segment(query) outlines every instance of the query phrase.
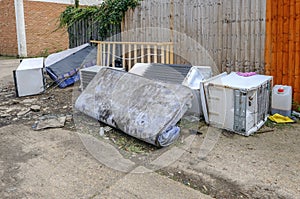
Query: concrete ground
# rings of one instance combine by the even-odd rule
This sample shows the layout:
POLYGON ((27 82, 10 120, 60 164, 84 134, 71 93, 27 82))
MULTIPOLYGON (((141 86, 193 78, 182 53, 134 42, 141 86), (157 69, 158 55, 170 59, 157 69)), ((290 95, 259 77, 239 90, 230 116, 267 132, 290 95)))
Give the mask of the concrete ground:
POLYGON ((219 138, 216 136, 207 136, 209 131, 206 126, 202 130, 206 136, 198 137, 191 147, 189 152, 165 170, 174 174, 179 170, 185 175, 179 174, 177 178, 183 178, 189 181, 192 186, 198 186, 202 192, 206 192, 217 198, 223 198, 224 193, 232 193, 231 198, 300 198, 300 123, 277 127, 275 129, 263 128, 261 132, 249 137, 245 137, 238 135, 225 132, 219 133, 219 138), (215 143, 214 147, 207 147, 210 151, 208 154, 205 149, 201 152, 201 147, 208 137, 212 145, 215 143), (201 157, 201 153, 206 154, 206 157, 201 157), (217 138, 217 142, 213 141, 217 138))
MULTIPOLYGON (((88 152, 81 139, 94 141, 94 138, 83 135, 80 136, 75 132, 60 129, 56 129, 40 131, 33 131, 30 126, 18 125, 9 125, 0 128, 0 198, 102 198, 172 198, 211 198, 211 197, 171 179, 153 172, 150 172, 144 168, 138 168, 142 172, 122 172, 103 165, 94 157, 88 152)), ((20 60, 8 59, 10 60, 0 60, 0 85, 4 85, 12 81, 12 70, 16 69, 20 60)))
POLYGON ((1 60, 0 58, 0 83, 3 82, 3 83, 8 82, 12 82, 13 80, 13 75, 12 71, 15 70, 20 62, 20 60, 18 59, 7 59, 1 60))
POLYGON ((43 131, 33 131, 29 128, 25 126, 10 125, 5 127, 0 128, 0 141, 1 145, 0 150, 0 173, 1 177, 0 198, 196 198, 210 198, 210 197, 166 177, 153 172, 137 174, 135 173, 124 173, 109 168, 103 165, 98 161, 87 151, 78 135, 74 132, 58 129, 43 131))
MULTIPOLYGON (((28 126, 21 124, 8 125, 0 128, 0 198, 211 198, 300 198, 300 123, 295 124, 265 127, 253 136, 245 137, 227 132, 203 125, 197 129, 199 132, 190 136, 191 140, 188 145, 177 145, 173 146, 153 162, 157 165, 165 165, 154 173, 141 166, 125 173, 104 165, 101 156, 97 156, 88 149, 92 145, 98 146, 98 150, 113 154, 113 151, 109 151, 93 137, 62 129, 55 129, 40 131, 34 131, 28 126), (170 163, 164 164, 168 159, 170 163), (162 157, 167 154, 167 158, 162 157)), ((0 60, 0 86, 12 81, 12 71, 18 64, 20 60, 0 60)), ((110 163, 118 164, 119 160, 112 155, 109 159, 110 163)), ((189 133, 187 129, 182 133, 189 133)))

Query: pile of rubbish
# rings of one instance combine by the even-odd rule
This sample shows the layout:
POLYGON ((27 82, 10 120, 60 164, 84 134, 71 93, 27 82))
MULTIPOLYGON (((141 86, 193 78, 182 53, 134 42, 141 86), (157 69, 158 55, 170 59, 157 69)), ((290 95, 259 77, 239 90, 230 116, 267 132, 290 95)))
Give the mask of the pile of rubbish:
MULTIPOLYGON (((64 88, 80 80, 82 92, 76 101, 75 108, 81 112, 112 127, 120 130, 129 135, 159 147, 169 146, 180 136, 180 128, 176 125, 184 115, 192 115, 200 120, 204 119, 207 124, 215 127, 232 131, 245 136, 249 136, 259 130, 264 124, 269 119, 275 122, 294 122, 290 119, 291 113, 291 87, 278 85, 272 87, 272 77, 251 72, 247 73, 237 72, 217 74, 213 74, 210 66, 172 65, 148 63, 136 63, 131 70, 127 72, 121 68, 105 67, 96 65, 96 48, 87 43, 79 47, 50 55, 45 60, 45 68, 43 58, 24 59, 14 74, 17 96, 35 95, 44 92, 47 87, 44 81, 44 69, 51 78, 60 88, 64 88), (271 110, 273 115, 268 117, 271 110)), ((64 124, 65 117, 59 118, 46 118, 58 126, 64 124)), ((49 123, 41 121, 33 127, 37 129, 51 127, 49 123)))

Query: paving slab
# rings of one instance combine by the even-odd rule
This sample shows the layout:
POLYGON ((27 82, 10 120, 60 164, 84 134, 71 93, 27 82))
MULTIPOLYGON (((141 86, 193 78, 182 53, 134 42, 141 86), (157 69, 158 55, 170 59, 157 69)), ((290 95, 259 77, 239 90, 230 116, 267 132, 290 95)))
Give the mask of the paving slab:
POLYGON ((136 199, 141 198, 146 199, 175 198, 173 199, 179 198, 178 199, 182 198, 197 199, 201 198, 202 199, 208 199, 212 197, 201 193, 180 183, 167 178, 142 167, 138 167, 134 172, 128 174, 114 185, 109 188, 108 194, 110 198, 136 199), (141 173, 144 171, 146 173, 141 173))
POLYGON ((17 69, 18 66, 20 62, 20 59, 7 59, 1 60, 0 58, 0 83, 10 82, 13 81, 13 75, 12 71, 16 69, 17 69))
MULTIPOLYGON (((60 129, 55 129, 40 131, 33 131, 29 127, 21 125, 11 125, 0 128, 0 173, 1 177, 0 192, 0 198, 153 198, 211 198, 182 184, 169 179, 156 173, 143 170, 138 174, 120 172, 109 168, 103 165, 92 156, 86 149, 77 133, 60 129)), ((91 141, 95 138, 90 137, 91 141)))

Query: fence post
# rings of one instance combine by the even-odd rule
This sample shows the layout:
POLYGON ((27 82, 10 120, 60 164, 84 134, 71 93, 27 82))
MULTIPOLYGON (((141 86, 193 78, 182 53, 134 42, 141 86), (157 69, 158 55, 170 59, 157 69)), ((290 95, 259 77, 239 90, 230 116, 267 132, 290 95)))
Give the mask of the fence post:
POLYGON ((165 55, 164 44, 162 44, 161 47, 160 51, 161 53, 161 63, 165 64, 165 55))
POLYGON ((125 44, 122 44, 122 65, 124 69, 126 68, 126 64, 125 55, 126 49, 125 48, 125 44))
POLYGON ((102 61, 102 45, 100 41, 97 45, 97 49, 98 47, 97 52, 97 65, 100 66, 102 61))
POLYGON ((170 64, 173 64, 174 62, 174 57, 173 53, 174 49, 173 43, 171 43, 170 46, 170 64))

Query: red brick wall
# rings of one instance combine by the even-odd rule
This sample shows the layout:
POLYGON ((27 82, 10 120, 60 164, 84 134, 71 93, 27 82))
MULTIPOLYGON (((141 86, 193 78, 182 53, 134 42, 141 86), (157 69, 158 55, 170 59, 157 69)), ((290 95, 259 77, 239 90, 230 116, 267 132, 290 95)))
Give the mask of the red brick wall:
POLYGON ((16 32, 15 10, 14 7, 14 0, 0 0, 0 55, 17 55, 18 53, 17 37, 16 32))
POLYGON ((27 52, 28 56, 38 56, 42 55, 46 53, 51 53, 63 50, 68 48, 68 35, 66 30, 62 30, 54 31, 57 29, 59 22, 59 16, 65 9, 67 5, 61 4, 52 3, 36 2, 24 0, 24 9, 26 32, 27 48, 27 52))
MULTIPOLYGON (((39 56, 63 50, 68 48, 68 35, 66 30, 62 30, 54 31, 57 29, 59 22, 59 17, 60 13, 64 11, 67 5, 61 4, 52 3, 36 2, 24 0, 24 7, 25 23, 26 31, 27 49, 27 53, 29 57, 34 56, 39 56)), ((0 0, 0 55, 7 55, 18 56, 18 48, 16 26, 14 0, 0 0)))

